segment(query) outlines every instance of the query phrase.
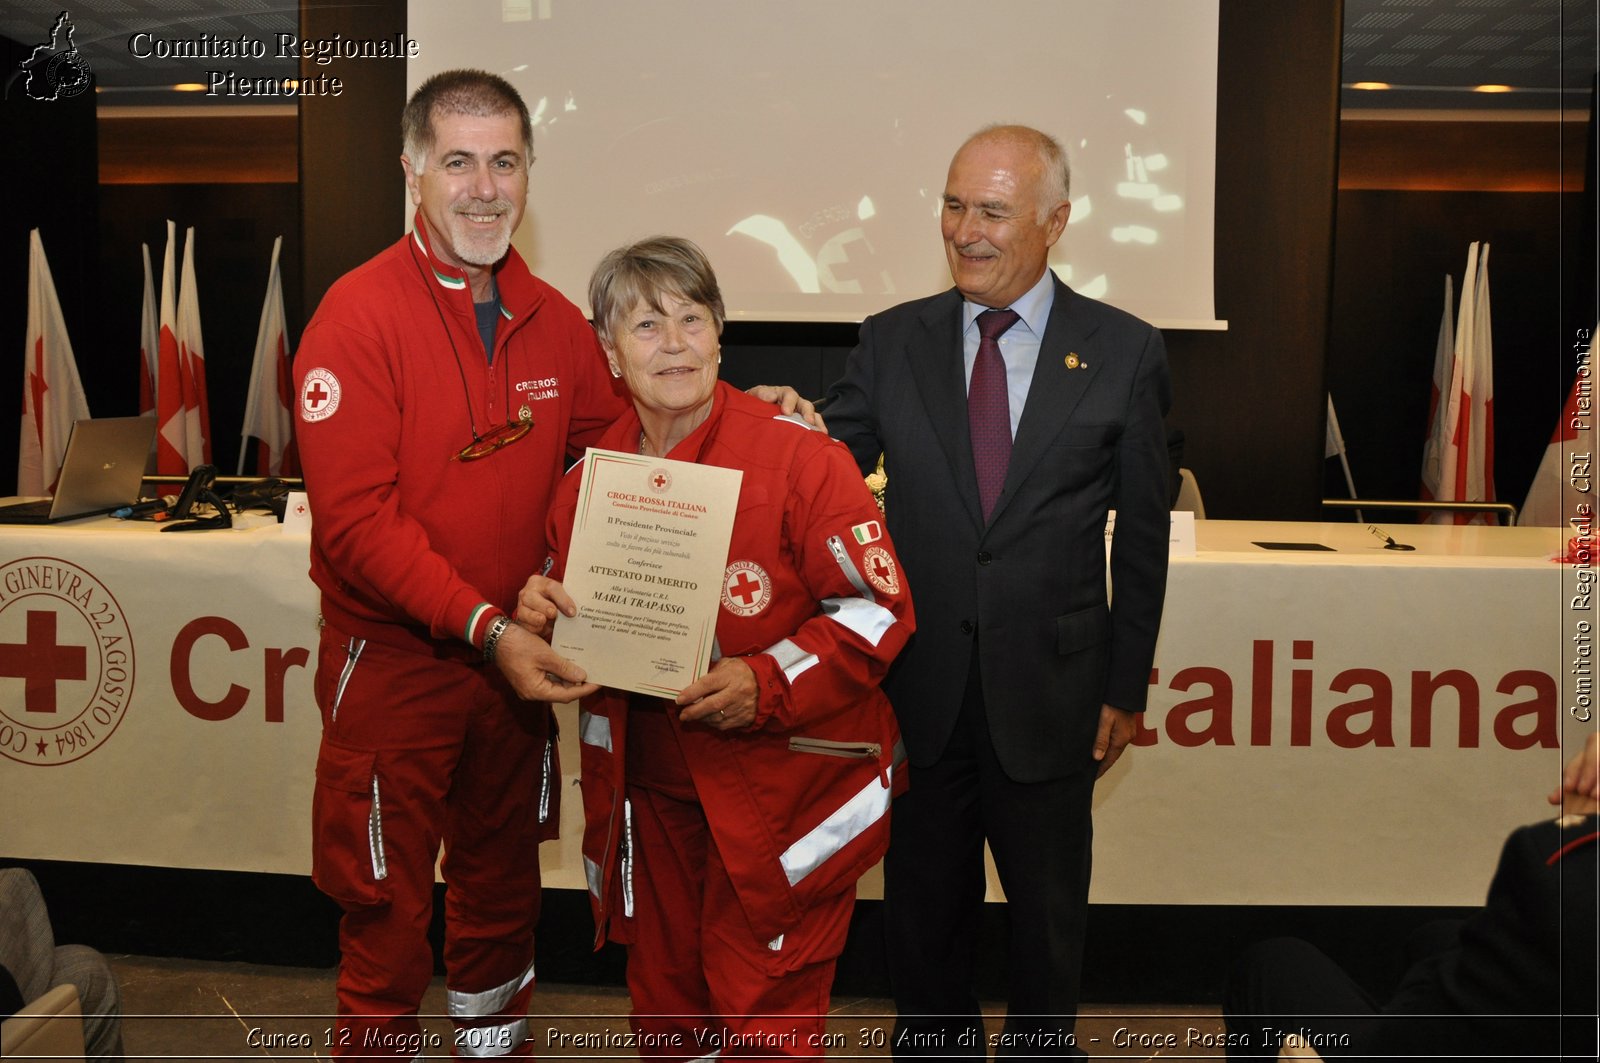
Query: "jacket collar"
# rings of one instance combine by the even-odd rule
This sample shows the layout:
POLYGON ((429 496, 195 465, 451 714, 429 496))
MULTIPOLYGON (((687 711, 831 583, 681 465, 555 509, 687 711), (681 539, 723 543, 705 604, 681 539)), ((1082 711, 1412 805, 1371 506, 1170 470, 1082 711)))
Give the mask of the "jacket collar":
MULTIPOLYGON (((493 272, 500 298, 502 317, 509 321, 518 320, 537 308, 543 300, 543 292, 528 270, 518 251, 512 246, 504 258, 494 266, 493 272)), ((466 305, 458 304, 454 298, 445 300, 461 312, 470 312, 471 295, 469 281, 465 272, 458 267, 442 261, 434 252, 425 220, 419 207, 414 216, 410 238, 416 251, 420 252, 425 272, 443 292, 464 293, 466 305)))
MULTIPOLYGON (((1054 271, 1047 267, 1034 285, 1006 307, 997 309, 1011 309, 1019 315, 1020 321, 1036 339, 1043 339, 1056 294, 1057 279, 1054 271)), ((990 308, 963 298, 962 305, 962 337, 966 336, 979 315, 990 308)))
MULTIPOLYGON (((705 420, 675 446, 665 457, 686 462, 698 462, 715 433, 731 395, 741 394, 735 388, 719 379, 713 389, 712 406, 705 420)), ((608 431, 598 445, 602 449, 609 449, 631 454, 638 450, 642 426, 636 407, 630 399, 628 407, 608 431)))
POLYGON ((434 253, 426 223, 420 208, 414 214, 411 236, 417 249, 421 251, 433 279, 439 287, 452 291, 469 291, 469 283, 465 272, 454 266, 441 261, 434 253))

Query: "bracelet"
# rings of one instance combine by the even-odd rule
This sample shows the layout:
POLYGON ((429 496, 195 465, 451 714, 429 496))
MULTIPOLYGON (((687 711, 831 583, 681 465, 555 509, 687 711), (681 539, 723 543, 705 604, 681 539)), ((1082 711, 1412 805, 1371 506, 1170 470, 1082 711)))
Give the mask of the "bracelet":
POLYGON ((498 642, 511 623, 510 619, 506 615, 502 614, 491 621, 484 638, 483 645, 483 658, 486 663, 494 663, 498 642))

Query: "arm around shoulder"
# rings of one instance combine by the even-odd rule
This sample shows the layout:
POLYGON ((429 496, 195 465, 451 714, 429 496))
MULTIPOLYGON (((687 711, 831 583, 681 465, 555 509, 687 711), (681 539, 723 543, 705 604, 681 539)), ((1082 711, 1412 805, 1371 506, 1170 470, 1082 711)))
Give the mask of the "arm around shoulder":
POLYGON ((831 386, 823 400, 822 410, 830 435, 844 444, 850 451, 861 473, 866 474, 874 469, 883 446, 879 433, 877 412, 874 404, 876 397, 876 351, 874 345, 874 319, 869 317, 861 325, 857 344, 847 359, 844 375, 831 386))

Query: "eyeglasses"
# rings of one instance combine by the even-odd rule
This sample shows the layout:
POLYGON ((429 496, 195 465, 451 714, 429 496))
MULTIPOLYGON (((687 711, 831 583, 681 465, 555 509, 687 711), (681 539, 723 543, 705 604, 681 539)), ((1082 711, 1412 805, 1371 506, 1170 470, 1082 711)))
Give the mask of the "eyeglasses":
POLYGON ((525 406, 519 411, 517 420, 507 422, 480 435, 474 434, 474 441, 456 453, 452 460, 471 461, 480 459, 508 446, 526 436, 534 425, 531 410, 525 406))

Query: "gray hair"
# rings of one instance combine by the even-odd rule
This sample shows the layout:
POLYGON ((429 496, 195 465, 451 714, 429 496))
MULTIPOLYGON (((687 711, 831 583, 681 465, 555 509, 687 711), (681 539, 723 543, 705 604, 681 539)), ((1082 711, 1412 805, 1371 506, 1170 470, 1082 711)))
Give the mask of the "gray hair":
POLYGON ((1002 140, 1031 147, 1036 151, 1043 178, 1040 184, 1036 223, 1041 224, 1055 206, 1070 199, 1070 163, 1065 149, 1054 137, 1028 126, 1004 123, 994 123, 981 128, 963 143, 962 151, 969 145, 982 140, 1002 140))
POLYGON ((434 116, 456 114, 477 117, 488 117, 514 114, 518 117, 528 164, 532 163, 532 125, 529 111, 517 90, 505 79, 486 71, 470 69, 455 69, 436 74, 424 82, 411 97, 402 113, 401 128, 404 152, 417 170, 422 169, 434 144, 434 116))
POLYGON ((596 330, 606 345, 614 347, 625 317, 642 302, 660 314, 666 312, 660 304, 663 294, 702 305, 710 310, 719 336, 725 321, 725 308, 717 281, 706 254, 693 242, 682 237, 657 236, 617 249, 606 255, 596 267, 589 282, 589 300, 596 330))

